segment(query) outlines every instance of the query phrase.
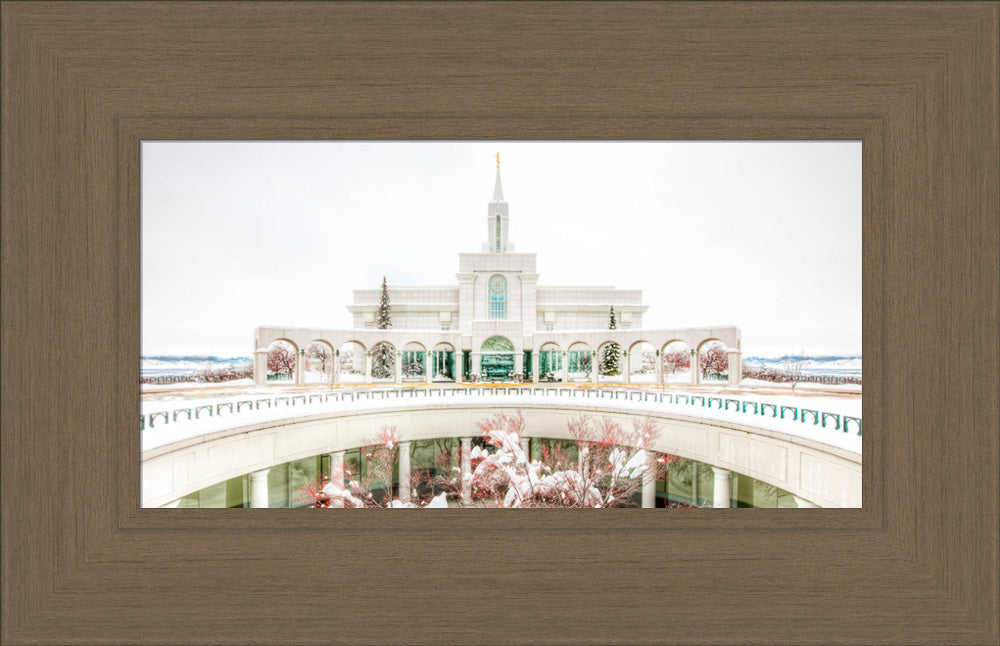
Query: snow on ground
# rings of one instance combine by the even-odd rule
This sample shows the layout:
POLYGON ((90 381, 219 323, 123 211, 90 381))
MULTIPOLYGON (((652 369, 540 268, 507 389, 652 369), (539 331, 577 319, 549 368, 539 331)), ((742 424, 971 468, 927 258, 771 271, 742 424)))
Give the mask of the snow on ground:
MULTIPOLYGON (((171 412, 169 424, 158 416, 153 427, 142 430, 142 451, 184 439, 240 426, 333 412, 405 408, 415 405, 456 404, 493 404, 505 406, 523 404, 576 404, 591 408, 597 404, 639 411, 660 412, 725 421, 783 432, 861 453, 861 439, 854 428, 848 433, 833 428, 831 420, 827 428, 812 423, 811 418, 806 423, 764 415, 757 415, 690 404, 649 402, 552 395, 501 395, 469 394, 463 387, 454 394, 448 388, 441 394, 413 397, 377 396, 373 399, 303 403, 290 406, 286 403, 230 414, 224 409, 219 415, 188 420, 183 412, 175 422, 171 412)), ((859 394, 801 389, 801 385, 793 391, 790 384, 772 384, 765 382, 766 387, 712 387, 666 390, 673 393, 713 395, 747 401, 797 407, 862 418, 862 400, 859 394)), ((281 388, 272 386, 211 391, 207 388, 187 388, 144 397, 141 406, 142 415, 185 408, 210 405, 232 402, 260 399, 301 395, 315 395, 330 391, 313 388, 281 388)), ((223 384, 206 384, 203 386, 219 386, 223 384)), ((550 389, 554 384, 543 384, 550 389)))

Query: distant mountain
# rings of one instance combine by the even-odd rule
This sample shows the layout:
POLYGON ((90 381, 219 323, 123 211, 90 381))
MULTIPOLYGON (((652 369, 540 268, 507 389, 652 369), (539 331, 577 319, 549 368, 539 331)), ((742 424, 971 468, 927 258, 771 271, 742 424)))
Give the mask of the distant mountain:
POLYGON ((743 364, 761 366, 783 371, 798 369, 801 373, 811 375, 850 376, 860 377, 862 373, 862 357, 858 355, 824 355, 814 356, 787 355, 780 357, 744 357, 743 364))
POLYGON ((831 361, 854 360, 861 361, 862 355, 784 355, 777 357, 762 357, 752 356, 744 357, 744 361, 774 363, 772 362, 796 360, 831 361))
POLYGON ((185 355, 181 356, 157 355, 157 356, 141 356, 141 376, 145 377, 160 376, 186 376, 202 370, 226 368, 232 365, 240 365, 252 362, 250 357, 228 357, 185 355))
POLYGON ((203 356, 201 355, 156 355, 152 356, 141 356, 141 360, 176 361, 198 361, 221 362, 251 361, 250 356, 229 357, 220 357, 212 355, 203 356))

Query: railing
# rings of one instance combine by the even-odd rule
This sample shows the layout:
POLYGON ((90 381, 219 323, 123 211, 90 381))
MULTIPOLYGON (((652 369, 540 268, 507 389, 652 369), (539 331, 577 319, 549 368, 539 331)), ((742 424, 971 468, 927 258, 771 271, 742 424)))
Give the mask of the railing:
MULTIPOLYGON (((502 387, 477 386, 461 388, 421 388, 409 387, 373 390, 332 392, 292 396, 254 397, 211 405, 198 406, 194 412, 194 418, 221 416, 224 407, 229 415, 235 416, 247 411, 258 410, 266 404, 267 408, 289 407, 333 401, 352 401, 381 399, 426 398, 432 395, 453 397, 477 395, 497 396, 504 395, 533 395, 593 399, 604 399, 663 403, 708 408, 715 402, 717 408, 729 411, 732 403, 735 412, 750 417, 759 416, 785 419, 789 412, 793 421, 805 424, 808 418, 812 425, 828 429, 831 422, 834 429, 847 433, 852 422, 857 426, 857 436, 862 436, 862 418, 792 406, 750 400, 664 392, 648 392, 633 390, 510 385, 502 387)), ((156 419, 162 419, 164 425, 177 420, 178 413, 187 415, 181 421, 193 419, 190 407, 168 411, 157 411, 140 416, 140 429, 154 428, 156 419)))
POLYGON ((186 382, 195 382, 195 376, 193 375, 184 375, 156 376, 140 377, 140 384, 156 384, 160 385, 165 384, 170 384, 186 382))
POLYGON ((845 384, 862 385, 862 377, 810 375, 795 374, 773 370, 759 369, 744 364, 742 377, 745 379, 749 378, 778 383, 791 383, 800 382, 819 383, 831 385, 841 385, 845 384))

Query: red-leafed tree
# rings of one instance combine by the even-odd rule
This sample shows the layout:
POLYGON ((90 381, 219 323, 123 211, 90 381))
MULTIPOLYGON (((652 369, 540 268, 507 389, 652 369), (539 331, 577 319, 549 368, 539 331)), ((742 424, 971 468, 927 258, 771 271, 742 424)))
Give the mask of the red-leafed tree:
POLYGON ((616 422, 607 418, 597 420, 584 416, 570 421, 568 427, 577 449, 575 461, 565 450, 543 450, 540 458, 530 459, 524 451, 520 441, 524 431, 524 418, 520 415, 497 414, 480 422, 483 438, 494 450, 484 454, 473 450, 472 458, 480 458, 471 476, 472 493, 490 499, 498 507, 601 507, 634 506, 633 497, 641 488, 643 479, 652 471, 654 479, 673 459, 647 452, 658 433, 657 424, 650 418, 637 422, 631 431, 626 431, 616 422))
POLYGON ((292 374, 295 366, 296 359, 294 350, 289 346, 283 343, 276 343, 268 350, 267 363, 269 372, 279 374, 292 374))
POLYGON ((654 480, 669 475, 669 466, 680 458, 653 452, 650 448, 658 434, 658 426, 650 417, 637 421, 629 432, 612 419, 582 416, 567 422, 572 443, 544 446, 536 458, 527 455, 521 442, 525 429, 524 416, 499 413, 478 422, 487 449, 475 445, 468 457, 472 473, 459 474, 452 463, 452 456, 446 452, 440 455, 439 476, 424 481, 421 469, 411 469, 410 484, 425 484, 432 493, 416 502, 401 501, 392 497, 393 473, 401 437, 394 427, 386 427, 362 449, 366 465, 365 474, 336 474, 324 487, 317 484, 305 488, 305 492, 313 498, 315 507, 447 507, 449 497, 460 503, 462 490, 468 487, 474 505, 496 507, 635 507, 635 497, 647 478, 654 480))
POLYGON ((663 353, 663 366, 665 370, 669 370, 670 374, 673 374, 680 370, 688 369, 690 365, 690 357, 689 353, 683 350, 673 350, 663 353))
POLYGON ((725 373, 728 369, 728 354, 726 348, 722 343, 714 342, 705 351, 700 354, 700 364, 702 375, 711 374, 720 374, 725 373))

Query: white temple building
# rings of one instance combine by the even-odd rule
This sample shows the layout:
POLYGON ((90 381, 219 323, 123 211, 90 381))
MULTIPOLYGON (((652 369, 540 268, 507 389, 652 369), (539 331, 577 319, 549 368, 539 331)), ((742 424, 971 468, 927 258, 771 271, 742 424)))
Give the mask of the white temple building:
MULTIPOLYGON (((643 329, 642 319, 649 306, 642 303, 642 290, 593 285, 551 286, 540 284, 535 253, 516 252, 509 238, 510 222, 509 206, 504 198, 498 159, 494 190, 485 215, 486 239, 480 252, 460 253, 456 284, 435 286, 387 286, 393 327, 377 329, 381 288, 354 290, 353 303, 347 306, 353 318, 352 329, 310 329, 261 326, 255 332, 255 381, 266 384, 268 346, 280 340, 291 345, 299 356, 293 375, 296 384, 305 384, 306 349, 316 342, 327 348, 332 359, 325 369, 331 382, 337 382, 345 365, 365 381, 475 381, 484 379, 510 381, 605 381, 630 382, 636 371, 663 380, 662 356, 667 346, 681 341, 693 355, 714 341, 725 344, 729 359, 728 383, 740 383, 740 329, 733 326, 691 329, 643 329), (393 375, 372 376, 372 348, 386 343, 396 356, 393 375), (598 375, 602 357, 609 347, 617 347, 622 368, 617 375, 598 375), (616 317, 617 329, 608 329, 612 307, 616 317)), ((698 383, 700 370, 690 370, 690 383, 698 383)))

